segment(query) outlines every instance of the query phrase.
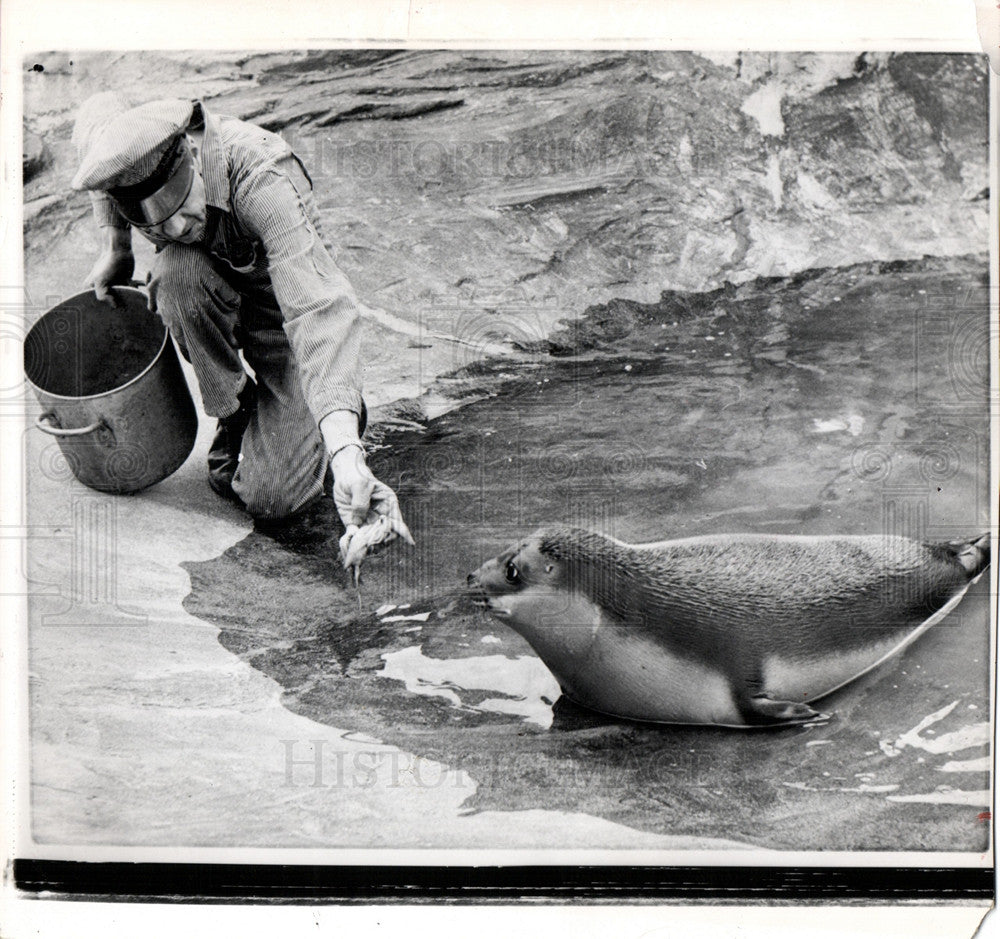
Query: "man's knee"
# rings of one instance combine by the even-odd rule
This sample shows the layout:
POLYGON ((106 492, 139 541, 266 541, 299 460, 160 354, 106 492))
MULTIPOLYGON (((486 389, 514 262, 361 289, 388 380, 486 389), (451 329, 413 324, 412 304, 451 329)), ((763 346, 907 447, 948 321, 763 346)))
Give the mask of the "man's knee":
POLYGON ((239 296, 216 269, 207 253, 195 247, 172 243, 164 248, 155 256, 150 289, 155 307, 169 323, 185 322, 192 317, 200 318, 216 311, 205 307, 219 307, 235 310, 239 307, 239 296))
POLYGON ((196 247, 179 244, 168 244, 155 254, 153 265, 153 281, 157 283, 161 295, 174 295, 209 286, 212 280, 219 277, 207 253, 196 247))
POLYGON ((264 487, 253 485, 241 489, 239 495, 248 513, 256 520, 264 522, 274 522, 282 520, 294 514, 295 508, 290 500, 282 494, 269 491, 264 487))
POLYGON ((322 496, 322 486, 317 486, 314 491, 304 497, 293 499, 284 494, 265 491, 258 487, 253 487, 247 492, 241 492, 240 497, 247 511, 255 520, 266 523, 273 523, 285 521, 294 517, 322 496))
POLYGON ((259 521, 274 522, 295 516, 322 495, 325 464, 318 461, 312 473, 297 479, 281 479, 276 475, 261 471, 244 473, 242 464, 233 482, 233 488, 250 515, 259 521))

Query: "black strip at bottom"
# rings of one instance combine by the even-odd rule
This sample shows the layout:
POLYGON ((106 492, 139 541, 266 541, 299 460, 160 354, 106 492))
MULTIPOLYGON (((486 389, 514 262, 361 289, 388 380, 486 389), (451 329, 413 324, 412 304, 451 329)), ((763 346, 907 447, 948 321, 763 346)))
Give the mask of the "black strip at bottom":
POLYGON ((263 899, 354 901, 414 901, 429 898, 457 901, 590 899, 619 901, 788 900, 978 901, 989 902, 994 898, 994 871, 990 868, 909 868, 875 867, 825 868, 766 867, 488 866, 345 866, 70 862, 36 859, 16 859, 13 868, 15 887, 27 893, 49 892, 77 897, 88 895, 120 900, 263 899))

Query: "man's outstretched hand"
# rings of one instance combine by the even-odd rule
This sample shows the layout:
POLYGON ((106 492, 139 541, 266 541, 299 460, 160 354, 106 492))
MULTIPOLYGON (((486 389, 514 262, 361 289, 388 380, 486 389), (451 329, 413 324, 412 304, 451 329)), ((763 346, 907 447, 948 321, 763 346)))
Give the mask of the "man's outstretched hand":
POLYGON ((361 562, 374 545, 401 537, 411 545, 415 543, 403 519, 397 498, 392 488, 377 479, 368 467, 360 446, 348 445, 333 455, 332 468, 334 477, 333 496, 336 507, 345 527, 345 534, 339 542, 344 569, 354 569, 356 581, 361 562))

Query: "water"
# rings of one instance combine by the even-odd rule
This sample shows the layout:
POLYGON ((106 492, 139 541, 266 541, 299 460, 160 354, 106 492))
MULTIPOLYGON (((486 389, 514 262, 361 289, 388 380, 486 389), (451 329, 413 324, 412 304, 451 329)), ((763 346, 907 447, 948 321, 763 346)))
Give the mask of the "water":
POLYGON ((644 830, 716 836, 784 848, 981 850, 989 833, 981 815, 987 741, 979 731, 989 714, 988 584, 983 579, 954 613, 901 655, 823 702, 835 718, 827 726, 748 732, 629 723, 590 713, 565 700, 523 639, 471 607, 461 591, 467 573, 533 528, 558 521, 594 527, 631 542, 731 531, 864 534, 886 532, 936 540, 970 536, 988 528, 988 318, 983 257, 818 272, 699 295, 667 294, 659 305, 613 304, 519 357, 470 366, 436 388, 437 401, 475 399, 428 422, 426 430, 391 433, 370 460, 375 473, 396 488, 419 550, 395 547, 366 562, 360 599, 334 561, 337 528, 328 503, 277 537, 256 532, 214 562, 192 565, 191 611, 222 625, 221 642, 283 685, 287 707, 319 721, 357 731, 469 773, 480 784, 468 810, 545 808, 587 812, 644 830))

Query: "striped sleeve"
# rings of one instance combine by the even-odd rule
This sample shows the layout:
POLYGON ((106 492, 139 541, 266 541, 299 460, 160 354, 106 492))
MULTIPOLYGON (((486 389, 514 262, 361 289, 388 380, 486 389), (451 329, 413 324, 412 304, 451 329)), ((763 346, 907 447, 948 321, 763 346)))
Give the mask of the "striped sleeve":
POLYGON ((100 227, 112 227, 120 229, 126 229, 130 226, 127 221, 118 211, 110 197, 104 191, 91 191, 90 195, 94 217, 100 227))
POLYGON ((353 289, 324 246, 311 212, 311 186, 293 156, 273 162, 241 179, 232 191, 232 205, 240 221, 265 247, 270 279, 285 321, 284 326, 300 372, 304 397, 317 423, 333 410, 350 410, 360 415, 362 409, 360 344, 362 323, 353 289))

